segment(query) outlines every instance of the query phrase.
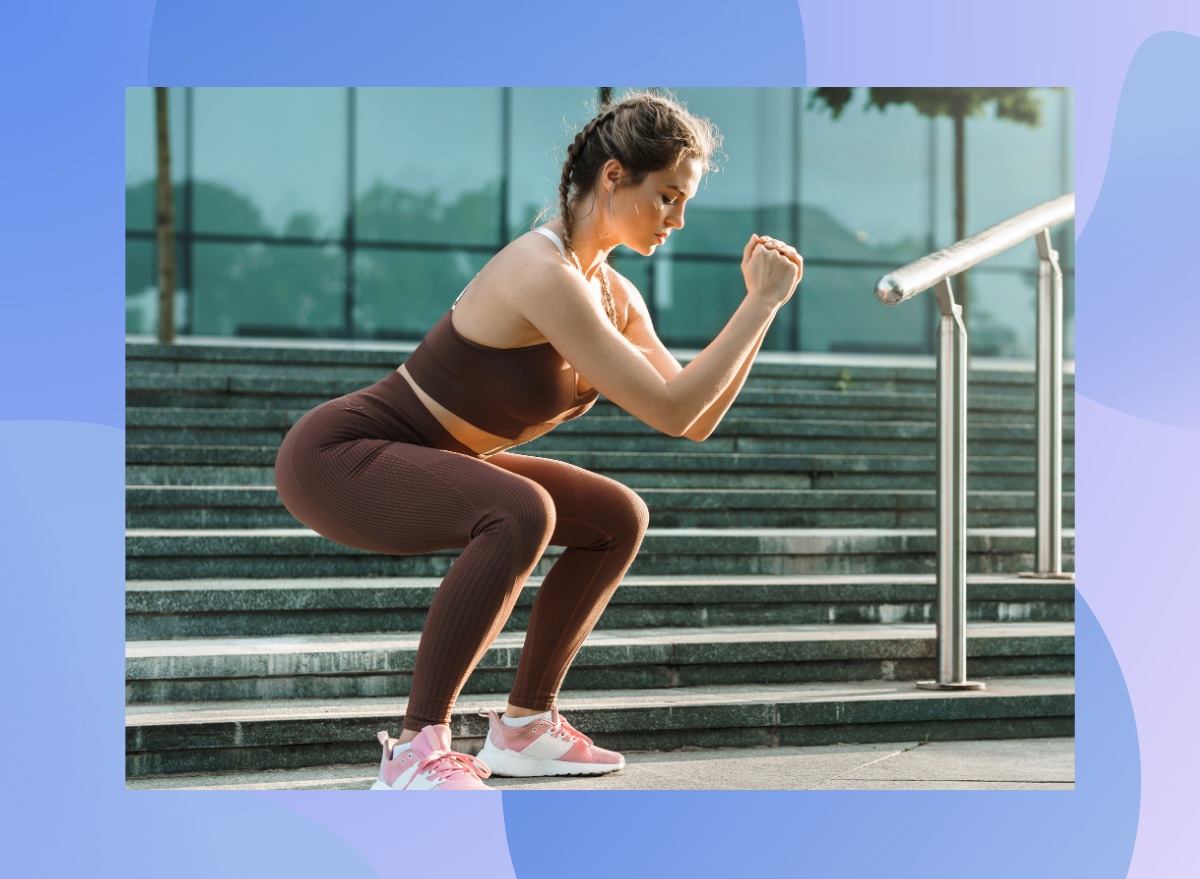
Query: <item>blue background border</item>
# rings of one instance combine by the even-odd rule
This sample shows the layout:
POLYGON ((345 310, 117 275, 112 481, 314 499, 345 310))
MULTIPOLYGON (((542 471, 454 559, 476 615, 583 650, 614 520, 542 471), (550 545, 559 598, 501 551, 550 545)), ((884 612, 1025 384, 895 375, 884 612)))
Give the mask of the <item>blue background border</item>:
POLYGON ((576 875, 663 874, 957 875, 1163 876, 1194 860, 1185 833, 1200 772, 1185 749, 1200 716, 1168 683, 1180 680, 1172 645, 1186 644, 1199 602, 1186 558, 1200 486, 1196 397, 1185 353, 1199 323, 1186 306, 1193 275, 1182 263, 1198 235, 1200 112, 1180 98, 1200 70, 1200 6, 1152 0, 1101 15, 1084 3, 1009 2, 988 8, 956 7, 951 19, 936 2, 663 2, 653 6, 619 0, 569 20, 562 2, 483 5, 146 0, 105 4, 50 2, 7 5, 2 15, 5 129, 0 166, 3 315, 0 331, 0 575, 7 587, 2 640, 10 682, 9 722, 2 726, 11 819, 3 826, 6 860, 17 875, 59 875, 120 864, 125 875, 421 876, 441 864, 443 875, 530 876, 562 868, 576 875), (1035 792, 505 793, 500 804, 411 805, 347 792, 212 794, 123 790, 123 137, 124 87, 153 85, 600 85, 1068 85, 1077 90, 1077 425, 1078 691, 1077 790, 1059 796, 1035 792), (423 839, 420 859, 398 842, 423 839))

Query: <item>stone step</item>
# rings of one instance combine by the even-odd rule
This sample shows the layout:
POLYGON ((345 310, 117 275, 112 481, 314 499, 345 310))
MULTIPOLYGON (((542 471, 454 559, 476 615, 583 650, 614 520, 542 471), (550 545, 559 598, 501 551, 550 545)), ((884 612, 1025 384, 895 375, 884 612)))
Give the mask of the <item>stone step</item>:
MULTIPOLYGON (((899 405, 884 405, 879 401, 866 401, 836 408, 829 405, 812 405, 745 401, 740 398, 729 411, 739 418, 764 419, 791 418, 809 420, 913 421, 935 423, 936 414, 931 401, 928 408, 914 409, 899 405)), ((189 408, 204 411, 238 411, 266 409, 305 412, 334 398, 322 396, 311 396, 272 400, 250 396, 232 396, 190 397, 179 394, 155 394, 133 395, 126 393, 130 405, 146 408, 189 408)), ((1034 425, 1033 409, 980 409, 973 405, 969 410, 969 421, 973 423, 1034 425)), ((601 397, 586 418, 618 418, 628 414, 601 397)), ((1073 411, 1069 409, 1063 415, 1065 430, 1073 427, 1073 411)))
MULTIPOLYGON (((564 691, 558 705, 565 715, 600 746, 626 751, 729 747, 786 746, 869 742, 1074 736, 1074 678, 1069 676, 971 678, 985 682, 985 690, 960 692, 917 689, 912 682, 880 681, 745 686, 715 685, 659 691, 564 691)), ((343 764, 378 765, 377 729, 396 733, 407 702, 398 697, 327 700, 276 700, 129 706, 126 715, 126 770, 129 779, 177 773, 250 772, 343 764)), ((481 709, 503 707, 507 692, 462 696, 450 719, 455 750, 477 754, 487 730, 487 720, 476 713, 481 709)))
MULTIPOLYGON (((774 529, 770 528, 674 529, 650 528, 628 573, 635 575, 781 575, 786 574, 931 573, 935 570, 937 539, 933 529, 774 529)), ((366 552, 338 544, 304 528, 285 529, 227 530, 130 529, 126 533, 126 577, 131 580, 245 577, 412 576, 444 576, 461 551, 449 550, 410 556, 397 556, 366 552)), ((968 529, 967 562, 969 573, 1016 573, 1033 569, 1035 545, 1033 528, 968 529)), ((552 546, 547 549, 532 573, 545 575, 564 549, 552 546)), ((1063 567, 1073 569, 1074 531, 1063 530, 1063 567)))
MULTIPOLYGON (((653 527, 889 527, 910 528, 935 527, 937 494, 931 490, 884 491, 878 490, 844 491, 713 490, 649 488, 638 491, 649 507, 653 527)), ((126 490, 126 528, 204 529, 286 528, 297 525, 271 486, 129 486, 126 490)), ((973 491, 968 493, 968 522, 974 527, 1020 527, 1032 521, 1035 514, 1034 492, 1004 491, 973 491)), ((1074 492, 1063 493, 1063 526, 1073 528, 1074 492)))
MULTIPOLYGON (((563 689, 664 689, 715 684, 758 684, 885 679, 914 680, 936 676, 935 625, 900 623, 859 625, 792 625, 594 630, 571 665, 563 689)), ((420 632, 272 636, 126 642, 126 699, 128 704, 249 699, 336 698, 409 695, 420 632)), ((1072 674, 1074 669, 1074 624, 1069 622, 975 624, 967 627, 967 654, 973 674, 989 676, 1072 674)), ((463 689, 464 693, 497 692, 512 689, 525 631, 502 632, 482 658, 463 689)))
MULTIPOLYGON (((244 377, 222 373, 191 375, 133 372, 126 375, 126 403, 131 406, 236 409, 306 409, 365 387, 360 383, 334 379, 307 379, 276 377, 244 377)), ((931 418, 936 410, 936 393, 812 390, 745 386, 737 398, 737 414, 744 417, 772 417, 790 412, 825 413, 820 417, 883 420, 901 420, 915 412, 931 418)), ((971 413, 1007 417, 1033 414, 1036 405, 1034 393, 987 393, 968 387, 968 408, 971 413)), ((597 415, 612 416, 623 411, 602 397, 591 411, 597 415)), ((1064 413, 1073 413, 1073 395, 1064 395, 1064 413)))
MULTIPOLYGON (((707 454, 828 454, 832 452, 848 455, 933 455, 937 453, 936 425, 921 425, 930 436, 909 438, 898 431, 890 432, 872 421, 844 422, 871 427, 876 436, 861 437, 853 435, 854 431, 817 432, 808 424, 804 430, 772 436, 752 435, 720 431, 701 444, 652 432, 604 432, 604 426, 595 422, 619 420, 611 418, 584 419, 574 421, 591 431, 557 429, 528 445, 526 451, 539 453, 580 452, 696 453, 707 454)), ((134 427, 126 426, 126 442, 140 446, 260 446, 278 449, 286 430, 225 430, 214 427, 134 427)), ((1009 438, 977 437, 988 430, 990 425, 983 425, 967 441, 967 455, 1033 456, 1038 451, 1032 429, 1019 429, 1027 437, 1009 438)), ((1070 436, 1063 442, 1064 454, 1074 456, 1074 439, 1070 436)), ((757 423, 772 424, 768 419, 757 423)))
MULTIPOLYGON (((788 364, 769 364, 757 359, 744 387, 752 389, 773 389, 933 393, 936 388, 936 369, 871 369, 832 366, 795 366, 788 364)), ((348 385, 367 386, 387 375, 407 358, 394 357, 375 365, 304 363, 277 361, 262 363, 217 363, 202 361, 179 361, 174 363, 137 359, 126 359, 126 373, 188 376, 221 374, 249 378, 280 378, 312 381, 334 380, 348 385)), ((1032 372, 973 370, 968 377, 969 384, 999 394, 1034 393, 1035 384, 1032 372)), ((1064 372, 1064 389, 1068 394, 1074 392, 1074 375, 1064 372)), ((690 360, 679 360, 685 366, 690 360)))
MULTIPOLYGON (((702 469, 670 472, 620 468, 639 464, 632 458, 612 462, 612 467, 586 467, 594 472, 616 480, 638 491, 655 488, 664 489, 723 490, 732 487, 748 490, 786 490, 798 492, 812 489, 833 491, 850 490, 904 491, 928 489, 937 482, 933 472, 890 473, 821 471, 813 472, 764 472, 744 471, 733 474, 702 469)), ((273 466, 221 466, 158 464, 144 465, 126 464, 126 486, 274 486, 273 466)), ((1036 482, 1031 462, 1026 473, 993 474, 973 471, 979 468, 969 463, 969 488, 973 491, 1034 492, 1036 482)), ((567 452, 543 456, 583 466, 588 454, 567 452)), ((1063 492, 1074 492, 1073 459, 1064 459, 1063 492)), ((522 454, 538 454, 531 444, 517 450, 522 454)))
MULTIPOLYGON (((581 450, 543 454, 531 442, 521 453, 563 461, 598 472, 702 472, 728 474, 729 478, 739 478, 743 473, 816 474, 836 473, 937 474, 937 459, 932 455, 780 454, 761 453, 743 454, 715 454, 695 451, 696 442, 677 452, 585 452, 581 450)), ((125 447, 125 464, 141 466, 274 467, 278 448, 273 446, 141 446, 132 443, 125 447)), ((1034 459, 1016 455, 967 455, 967 476, 974 474, 1033 474, 1034 459)), ((1063 458, 1063 476, 1074 475, 1075 458, 1063 458)))
MULTIPOLYGON (((126 587, 126 638, 133 640, 382 632, 419 632, 441 579, 433 577, 343 578, 130 581, 126 587)), ((933 623, 936 618, 936 583, 933 575, 788 576, 768 577, 741 576, 715 577, 681 575, 664 577, 626 576, 599 620, 598 629, 845 624, 933 623)), ((1071 621, 1074 617, 1074 584, 1066 581, 976 575, 967 582, 967 618, 969 622, 1071 621)), ((523 631, 527 625, 531 606, 543 576, 528 579, 504 631, 523 631)))
MULTIPOLYGON (((765 419, 743 417, 731 410, 712 437, 700 446, 707 446, 715 438, 744 437, 855 440, 936 440, 937 428, 933 420, 866 421, 860 420, 773 418, 765 419)), ((258 431, 280 439, 306 410, 277 410, 128 407, 126 413, 126 431, 152 430, 241 435, 258 431)), ((593 415, 565 423, 556 428, 554 432, 581 437, 619 436, 676 439, 667 437, 624 412, 609 416, 593 415)), ((1036 437, 1033 422, 969 423, 968 438, 980 442, 1034 442, 1036 437)), ((1064 441, 1073 441, 1073 430, 1064 427, 1064 441)))
MULTIPOLYGON (((375 343, 311 343, 301 348, 289 342, 244 344, 223 340, 207 343, 188 338, 171 345, 126 340, 126 372, 152 372, 186 374, 221 372, 249 376, 261 375, 330 378, 371 383, 406 360, 417 342, 382 345, 375 343)), ((870 386, 891 389, 933 384, 937 377, 934 357, 922 358, 901 365, 864 362, 860 359, 816 359, 762 352, 756 360, 749 380, 797 383, 807 382, 818 388, 870 386)), ((969 381, 982 385, 992 385, 1019 390, 1033 387, 1035 377, 1032 364, 971 366, 969 381)), ((1074 389, 1073 367, 1069 362, 1064 370, 1064 387, 1074 389)), ((687 365, 696 354, 689 351, 673 351, 678 362, 687 365)))

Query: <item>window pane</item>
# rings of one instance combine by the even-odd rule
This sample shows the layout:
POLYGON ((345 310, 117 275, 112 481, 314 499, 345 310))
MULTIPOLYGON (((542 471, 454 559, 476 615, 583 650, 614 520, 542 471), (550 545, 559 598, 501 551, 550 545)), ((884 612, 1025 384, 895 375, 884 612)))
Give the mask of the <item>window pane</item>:
POLYGON ((974 272, 971 277, 968 316, 969 346, 973 357, 1034 358, 1036 350, 1036 272, 1022 272, 1007 270, 1000 272, 974 272))
MULTIPOLYGON (((127 88, 125 95, 125 150, 126 228, 153 232, 156 206, 157 146, 154 88, 127 88)), ((173 88, 168 90, 168 126, 170 141, 171 176, 174 183, 176 229, 184 229, 182 190, 186 160, 184 152, 186 139, 185 124, 185 89, 173 88)))
MULTIPOLYGON (((869 352, 911 354, 931 354, 932 329, 937 320, 932 311, 930 294, 924 294, 894 307, 883 306, 874 296, 874 287, 881 274, 877 268, 846 268, 806 265, 803 279, 798 289, 801 349, 805 351, 832 352, 869 352)), ((784 308, 794 307, 790 301, 784 308)))
POLYGON ((656 329, 660 338, 669 346, 699 349, 706 347, 727 323, 745 296, 745 288, 739 264, 731 262, 697 261, 678 258, 673 260, 654 259, 652 267, 657 312, 656 329))
MULTIPOLYGON (((971 274, 968 316, 969 345, 973 356, 1031 359, 1036 358, 1037 282, 1036 270, 1023 272, 1003 268, 999 271, 976 271, 971 274)), ((1065 274, 1063 289, 1063 341, 1064 359, 1074 359, 1074 277, 1065 274)))
POLYGON ((501 90, 497 89, 360 89, 356 91, 356 236, 359 240, 498 244, 500 236, 500 183, 503 172, 501 90))
POLYGON ((462 291, 489 258, 491 254, 462 251, 436 252, 363 249, 355 252, 355 321, 361 336, 371 338, 419 340, 451 306, 462 291))
POLYGON ((155 332, 157 316, 157 288, 155 262, 155 247, 153 241, 139 240, 126 240, 125 286, 126 290, 126 334, 149 334, 155 332))
MULTIPOLYGON (((1042 123, 1034 129, 1022 123, 995 118, 995 103, 987 106, 982 116, 966 120, 966 235, 972 235, 1025 210, 1074 189, 1069 154, 1072 148, 1065 141, 1071 134, 1064 115, 1071 113, 1070 93, 1047 89, 1031 89, 1042 105, 1042 123)), ((940 119, 936 121, 938 136, 938 247, 954 244, 954 144, 952 119, 940 119)), ((1036 245, 1031 241, 1017 246, 989 261, 991 265, 1024 268, 1036 263, 1036 245)))
POLYGON ((511 91, 511 174, 508 213, 511 238, 527 231, 538 212, 545 207, 549 209, 543 221, 557 215, 558 194, 561 172, 567 148, 580 128, 595 115, 598 89, 572 88, 544 89, 516 88, 511 91))
POLYGON ((808 109, 811 90, 804 90, 800 148, 797 159, 801 169, 800 196, 802 201, 800 249, 807 257, 882 263, 898 266, 929 253, 930 231, 930 123, 909 106, 892 106, 883 112, 867 106, 868 89, 859 87, 836 121, 822 103, 808 109))
POLYGON ((346 190, 347 92, 343 89, 278 88, 194 89, 195 146, 194 163, 195 230, 210 233, 321 238, 342 236, 347 199, 346 190))
POLYGON ((195 243, 194 247, 195 321, 192 332, 198 335, 239 336, 338 336, 344 334, 345 259, 339 245, 313 246, 270 245, 261 243, 225 244, 195 243))
POLYGON ((722 149, 715 157, 719 170, 706 176, 695 199, 686 207, 685 228, 674 235, 661 250, 666 254, 721 253, 739 256, 752 232, 772 236, 795 243, 791 208, 797 198, 795 189, 794 134, 795 89, 683 88, 674 93, 695 114, 710 119, 724 137, 722 149))
MULTIPOLYGON (((148 239, 126 239, 126 334, 156 334, 158 317, 157 252, 155 241, 148 239)), ((185 285, 187 274, 187 252, 181 238, 177 238, 175 244, 176 273, 177 277, 174 310, 176 333, 187 332, 189 300, 185 285)))

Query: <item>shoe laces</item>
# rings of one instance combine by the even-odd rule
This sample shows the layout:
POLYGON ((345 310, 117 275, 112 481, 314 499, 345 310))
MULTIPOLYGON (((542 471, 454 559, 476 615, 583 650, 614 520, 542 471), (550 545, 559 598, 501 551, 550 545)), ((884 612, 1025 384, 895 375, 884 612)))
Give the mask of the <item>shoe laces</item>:
POLYGON ((446 749, 439 749, 431 752, 417 763, 416 774, 427 773, 430 778, 440 783, 461 777, 464 773, 476 776, 481 779, 490 777, 491 771, 484 763, 474 756, 446 749))
POLYGON ((590 747, 593 744, 591 739, 577 730, 572 726, 560 715, 555 711, 553 715, 553 721, 548 731, 551 735, 568 741, 581 740, 590 747))

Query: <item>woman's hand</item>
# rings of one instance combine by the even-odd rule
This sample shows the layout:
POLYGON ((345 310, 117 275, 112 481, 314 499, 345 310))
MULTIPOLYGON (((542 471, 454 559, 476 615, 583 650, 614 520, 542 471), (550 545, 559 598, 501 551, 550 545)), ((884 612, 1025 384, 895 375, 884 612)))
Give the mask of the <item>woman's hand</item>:
POLYGON ((749 295, 764 299, 773 307, 779 308, 791 297, 801 279, 803 270, 803 259, 793 248, 781 241, 768 237, 754 234, 745 247, 741 266, 749 295))

